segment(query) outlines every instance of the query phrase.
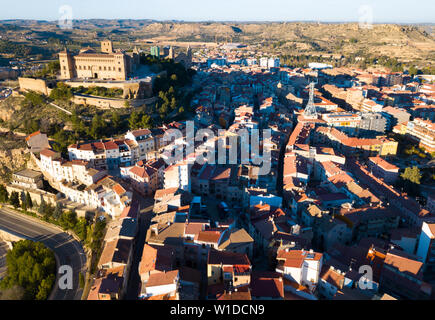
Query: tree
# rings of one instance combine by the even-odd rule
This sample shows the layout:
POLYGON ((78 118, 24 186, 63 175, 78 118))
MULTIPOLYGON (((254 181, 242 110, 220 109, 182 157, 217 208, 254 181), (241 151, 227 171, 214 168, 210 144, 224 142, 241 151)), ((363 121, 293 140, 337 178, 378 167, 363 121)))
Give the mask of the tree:
POLYGON ((27 195, 23 192, 21 195, 21 206, 22 210, 27 211, 27 195))
POLYGON ((55 207, 53 205, 49 204, 45 206, 45 209, 43 213, 43 218, 47 221, 53 216, 55 209, 55 207))
POLYGON ((53 213, 53 218, 57 220, 62 216, 63 210, 63 205, 57 201, 56 206, 53 213))
POLYGON ((83 289, 85 285, 85 280, 83 275, 81 271, 79 274, 79 282, 80 288, 82 288, 83 289))
POLYGON ((101 138, 104 132, 106 125, 105 121, 103 120, 101 115, 96 114, 93 118, 92 121, 91 126, 89 130, 89 134, 92 138, 96 139, 101 138))
POLYGON ((121 124, 121 120, 120 116, 118 112, 113 112, 112 115, 111 119, 112 125, 113 128, 118 129, 120 128, 121 124))
POLYGON ((415 76, 418 74, 418 70, 415 66, 411 66, 408 71, 410 76, 414 77, 415 76))
POLYGON ((72 126, 75 133, 80 135, 81 134, 85 132, 85 126, 83 121, 78 115, 76 111, 74 110, 72 113, 71 119, 72 123, 72 126))
POLYGON ((64 83, 62 82, 58 82, 56 88, 52 90, 49 97, 54 100, 61 100, 66 101, 72 98, 73 95, 70 87, 64 83))
POLYGON ((22 240, 15 243, 13 249, 8 252, 6 256, 7 274, 0 283, 0 288, 5 289, 10 289, 18 286, 24 289, 23 299, 30 300, 46 300, 53 286, 55 280, 56 264, 54 253, 40 242, 35 242, 28 240, 22 240))
POLYGON ((104 230, 106 226, 106 222, 103 220, 97 219, 97 220, 93 226, 92 235, 92 243, 91 241, 90 247, 92 251, 96 252, 100 249, 102 240, 103 240, 104 234, 104 230))
POLYGON ((25 98, 24 103, 33 107, 41 106, 44 102, 44 97, 36 92, 32 91, 30 91, 24 94, 25 98))
POLYGON ((413 168, 409 167, 405 169, 404 173, 401 174, 401 181, 399 181, 399 185, 403 186, 406 192, 412 196, 416 196, 419 194, 420 190, 420 184, 422 176, 418 167, 414 166, 413 168))
POLYGON ((144 129, 152 127, 152 120, 150 116, 146 114, 145 113, 142 117, 141 121, 141 125, 144 129))
POLYGON ((76 212, 72 210, 68 210, 68 211, 63 213, 59 221, 61 226, 66 230, 74 230, 75 227, 78 221, 76 212))
POLYGON ((5 203, 8 202, 9 198, 9 195, 7 190, 5 186, 4 185, 0 185, 0 201, 1 203, 5 203))
POLYGON ((27 209, 29 209, 33 208, 33 202, 30 195, 28 191, 26 193, 26 205, 27 209))
POLYGON ((44 215, 44 214, 46 210, 47 205, 44 199, 42 198, 38 209, 38 213, 42 215, 44 215))
POLYGON ((87 220, 84 218, 80 218, 75 225, 73 229, 73 230, 76 234, 81 240, 85 240, 87 238, 88 226, 87 220))
POLYGON ((421 180, 422 176, 418 167, 416 166, 413 167, 409 167, 405 169, 404 173, 401 174, 402 179, 409 181, 415 184, 419 185, 421 180))
POLYGON ((39 121, 34 119, 26 119, 24 122, 24 128, 25 132, 29 134, 35 132, 39 130, 40 126, 39 121))
POLYGON ((16 210, 20 205, 19 195, 18 192, 13 191, 11 194, 9 201, 11 205, 13 205, 16 210))
POLYGON ((133 111, 130 116, 129 120, 129 124, 130 130, 134 130, 138 128, 140 124, 140 120, 139 115, 137 111, 133 111))

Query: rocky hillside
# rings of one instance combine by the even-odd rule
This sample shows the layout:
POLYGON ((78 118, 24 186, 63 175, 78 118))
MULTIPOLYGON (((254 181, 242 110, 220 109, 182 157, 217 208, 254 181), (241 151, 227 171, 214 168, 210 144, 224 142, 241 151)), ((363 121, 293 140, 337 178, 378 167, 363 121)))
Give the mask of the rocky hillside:
POLYGON ((7 183, 10 181, 12 173, 25 168, 27 163, 30 159, 30 155, 27 151, 26 145, 25 141, 24 136, 19 136, 14 134, 10 132, 0 132, 0 183, 7 183))

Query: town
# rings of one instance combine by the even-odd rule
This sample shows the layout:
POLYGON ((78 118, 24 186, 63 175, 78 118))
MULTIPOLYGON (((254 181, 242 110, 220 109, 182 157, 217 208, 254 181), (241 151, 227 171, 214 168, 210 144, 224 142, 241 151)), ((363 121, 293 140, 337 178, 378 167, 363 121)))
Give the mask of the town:
MULTIPOLYGON (((110 40, 104 40, 99 47, 59 51, 55 78, 18 76, 18 87, 0 90, 0 99, 5 101, 19 97, 47 102, 47 106, 71 117, 76 122, 59 130, 71 133, 64 147, 40 122, 25 136, 27 167, 12 173, 10 182, 0 187, 1 210, 12 216, 16 210, 35 212, 32 219, 43 218, 64 228, 82 245, 92 247, 82 254, 88 258, 74 267, 80 278, 82 299, 95 300, 427 300, 435 298, 435 252, 433 248, 435 230, 435 75, 429 75, 334 66, 312 61, 302 68, 283 65, 279 56, 261 53, 242 43, 227 43, 211 48, 178 47, 153 45, 146 49, 136 45, 131 52, 119 48, 110 40), (97 120, 70 112, 60 102, 101 110, 149 110, 129 114, 128 128, 112 131, 113 122, 97 127, 97 120), (166 82, 178 84, 167 91, 154 92, 166 82), (179 75, 185 75, 188 80, 178 87, 179 75), (101 242, 94 240, 99 225, 101 242), (167 66, 166 70, 155 68, 158 64, 167 66), (55 212, 47 215, 47 206, 55 212)), ((17 235, 8 235, 5 242, 12 243, 17 235)))

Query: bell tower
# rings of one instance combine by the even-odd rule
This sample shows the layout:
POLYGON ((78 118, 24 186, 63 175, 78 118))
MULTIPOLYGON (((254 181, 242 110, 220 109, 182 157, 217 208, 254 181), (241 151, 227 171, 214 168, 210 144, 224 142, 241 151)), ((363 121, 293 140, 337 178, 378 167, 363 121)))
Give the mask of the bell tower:
POLYGON ((112 41, 108 40, 101 42, 101 52, 110 54, 114 52, 113 49, 113 45, 112 41))

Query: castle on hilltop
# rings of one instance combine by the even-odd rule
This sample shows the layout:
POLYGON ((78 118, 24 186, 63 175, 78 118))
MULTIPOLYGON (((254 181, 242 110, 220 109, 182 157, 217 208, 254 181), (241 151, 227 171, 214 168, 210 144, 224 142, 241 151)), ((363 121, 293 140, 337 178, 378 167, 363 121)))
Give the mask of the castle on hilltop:
POLYGON ((125 81, 133 72, 139 64, 139 52, 136 47, 131 54, 120 50, 114 51, 112 41, 101 41, 101 50, 100 54, 91 48, 85 48, 80 50, 79 54, 75 55, 66 50, 59 53, 60 69, 60 79, 64 80, 75 79, 88 79, 111 80, 125 81))

